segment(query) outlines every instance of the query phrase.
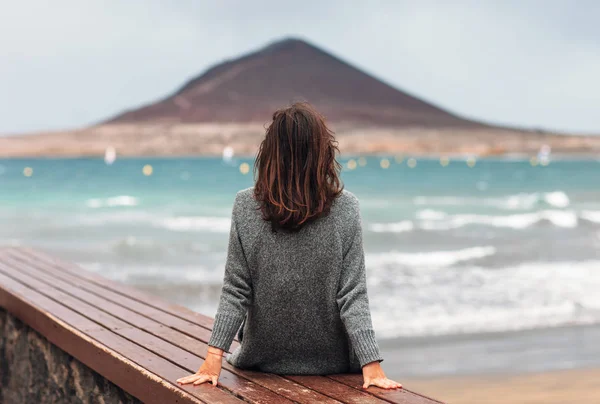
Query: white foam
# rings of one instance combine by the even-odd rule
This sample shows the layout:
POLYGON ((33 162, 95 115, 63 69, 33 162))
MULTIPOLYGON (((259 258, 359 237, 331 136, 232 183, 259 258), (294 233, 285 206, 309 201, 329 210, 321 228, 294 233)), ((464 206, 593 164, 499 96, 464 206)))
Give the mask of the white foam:
POLYGON ((484 246, 482 247, 474 247, 458 250, 409 253, 393 252, 367 255, 366 259, 367 265, 376 265, 376 266, 393 264, 394 265, 403 265, 415 267, 446 267, 454 265, 458 263, 482 258, 496 254, 496 249, 491 246, 484 246))
POLYGON ((374 223, 369 225, 369 230, 373 232, 384 232, 401 233, 410 231, 414 229, 414 224, 410 221, 400 221, 402 222, 390 223, 374 223))
POLYGON ((436 220, 445 219, 448 215, 447 213, 440 211, 433 210, 429 209, 425 209, 425 210, 418 211, 416 215, 417 218, 423 220, 436 220))
POLYGON ((512 195, 507 197, 503 199, 491 200, 486 201, 485 205, 492 206, 503 209, 512 210, 525 210, 533 208, 540 200, 540 193, 519 193, 521 194, 512 195))
POLYGON ((231 222, 230 218, 221 217, 190 216, 192 217, 177 217, 164 219, 157 223, 160 226, 172 231, 188 232, 205 231, 219 233, 226 233, 230 232, 231 222))
POLYGON ((570 200, 566 193, 559 191, 553 191, 555 192, 541 193, 522 193, 510 196, 504 199, 500 199, 495 201, 493 200, 488 201, 489 205, 512 210, 524 210, 531 209, 543 203, 556 208, 567 208, 570 204, 570 200))
POLYGON ((597 223, 600 223, 600 211, 582 211, 580 215, 582 219, 597 223))
POLYGON ((132 196, 122 195, 102 199, 98 198, 90 199, 86 201, 86 205, 91 208, 117 207, 127 207, 138 206, 139 202, 138 198, 132 196))
POLYGON ((570 205, 570 200, 568 196, 563 192, 558 191, 544 194, 543 198, 549 205, 560 208, 564 208, 570 205))
POLYGON ((370 299, 374 325, 378 335, 384 338, 506 331, 541 328, 564 325, 600 324, 600 273, 600 261, 544 263, 531 262, 511 267, 488 269, 473 266, 443 267, 426 270, 372 263, 368 268, 369 289, 379 291, 370 295, 370 299))

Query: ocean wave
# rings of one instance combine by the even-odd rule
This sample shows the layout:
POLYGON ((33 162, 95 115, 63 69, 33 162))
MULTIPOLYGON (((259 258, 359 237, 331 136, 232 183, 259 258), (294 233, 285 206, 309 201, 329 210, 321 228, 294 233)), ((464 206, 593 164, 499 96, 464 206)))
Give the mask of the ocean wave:
POLYGON ((518 230, 526 229, 539 224, 547 223, 560 228, 576 228, 580 220, 585 220, 596 223, 600 223, 600 212, 594 211, 584 211, 580 213, 568 210, 546 210, 520 214, 504 215, 462 214, 451 215, 445 212, 427 209, 416 212, 416 221, 404 220, 399 222, 385 223, 372 223, 368 225, 368 229, 374 232, 402 233, 418 229, 426 231, 442 231, 460 228, 473 225, 488 226, 499 228, 508 228, 518 230))
POLYGON ((125 265, 108 262, 86 262, 84 261, 77 264, 92 272, 100 274, 110 279, 124 283, 132 284, 159 289, 163 292, 176 297, 183 287, 211 289, 211 290, 220 291, 222 285, 223 273, 223 268, 209 268, 197 264, 193 266, 181 265, 149 265, 129 264, 125 265))
POLYGON ((127 259, 148 261, 152 261, 163 258, 164 256, 169 254, 169 246, 150 240, 142 240, 132 236, 129 236, 124 239, 113 244, 112 249, 113 253, 118 257, 122 259, 127 259))
POLYGON ((231 223, 231 219, 224 217, 198 216, 192 216, 190 217, 177 217, 164 219, 158 222, 157 225, 172 231, 184 232, 205 231, 219 233, 227 233, 230 231, 231 223))
POLYGON ((486 225, 501 228, 524 229, 545 221, 557 227, 568 228, 573 228, 577 226, 578 220, 577 214, 572 211, 549 210, 535 212, 509 215, 502 215, 498 216, 492 215, 470 214, 459 214, 450 216, 447 219, 423 221, 420 227, 426 230, 445 230, 463 227, 469 225, 486 225))
POLYGON ((178 232, 201 232, 228 233, 230 229, 231 221, 229 217, 207 216, 165 216, 159 212, 145 211, 137 209, 135 210, 122 210, 98 211, 92 214, 82 214, 70 216, 68 223, 63 223, 60 225, 70 227, 87 226, 126 225, 145 226, 153 228, 162 229, 178 232))
POLYGON ((560 208, 566 207, 570 205, 570 200, 568 196, 563 192, 558 191, 556 192, 547 193, 542 196, 545 202, 552 206, 560 208))
POLYGON ((424 209, 426 210, 421 210, 416 213, 416 217, 419 219, 424 220, 437 220, 444 219, 449 215, 445 212, 428 209, 424 209))
POLYGON ((600 223, 600 211, 582 211, 580 215, 581 218, 588 221, 596 223, 600 223))
POLYGON ((585 261, 581 262, 529 262, 512 267, 488 269, 475 266, 441 267, 427 271, 398 267, 394 269, 387 265, 381 265, 371 262, 368 279, 372 314, 375 329, 382 338, 406 337, 514 331, 569 325, 600 324, 600 296, 597 292, 600 288, 600 261, 585 261))
POLYGON ((435 196, 431 197, 419 196, 413 199, 414 204, 420 206, 485 206, 508 210, 529 210, 538 207, 567 208, 570 204, 570 199, 567 194, 561 191, 553 191, 555 192, 537 193, 521 193, 504 197, 492 198, 463 197, 449 196, 435 196))
POLYGON ((480 247, 474 247, 458 250, 409 253, 394 252, 390 252, 375 254, 370 254, 366 256, 367 265, 373 265, 377 266, 386 265, 403 265, 413 267, 447 267, 452 266, 458 263, 479 259, 494 255, 496 252, 496 248, 492 246, 482 246, 480 247))
POLYGON ((105 198, 95 198, 86 200, 86 205, 90 208, 120 207, 129 207, 138 206, 139 202, 138 198, 132 196, 124 195, 120 195, 122 196, 117 196, 105 198))
POLYGON ((204 242, 198 242, 191 239, 167 239, 160 237, 138 237, 130 235, 124 238, 114 241, 108 245, 109 249, 107 252, 118 260, 126 260, 129 262, 144 263, 148 262, 152 263, 157 262, 175 262, 185 266, 187 262, 196 262, 199 255, 204 257, 205 262, 220 256, 222 252, 216 253, 210 245, 204 242))

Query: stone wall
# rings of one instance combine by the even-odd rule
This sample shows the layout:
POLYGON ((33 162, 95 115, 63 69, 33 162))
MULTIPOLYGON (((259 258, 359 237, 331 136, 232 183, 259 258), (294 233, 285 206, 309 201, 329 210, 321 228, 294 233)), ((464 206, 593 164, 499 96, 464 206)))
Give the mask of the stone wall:
POLYGON ((55 346, 38 333, 0 307, 0 404, 90 403, 141 403, 139 401, 79 361, 55 346))

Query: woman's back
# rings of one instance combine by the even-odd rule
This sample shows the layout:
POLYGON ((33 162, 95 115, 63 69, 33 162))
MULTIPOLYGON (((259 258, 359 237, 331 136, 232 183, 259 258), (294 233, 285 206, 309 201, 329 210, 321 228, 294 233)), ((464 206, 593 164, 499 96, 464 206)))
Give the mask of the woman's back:
POLYGON ((275 112, 259 149, 255 163, 255 186, 237 193, 234 205, 223 288, 209 344, 208 357, 197 374, 178 380, 183 383, 201 383, 210 379, 216 385, 223 353, 228 350, 238 329, 241 345, 226 359, 237 367, 283 374, 330 374, 362 370, 366 387, 371 384, 386 388, 398 388, 399 384, 386 378, 379 364, 382 360, 372 327, 368 303, 361 228, 358 201, 350 192, 344 191, 339 177, 341 166, 336 159, 337 143, 323 116, 306 103, 298 103, 275 112))
MULTIPOLYGON (((360 219, 357 199, 349 192, 344 191, 336 198, 328 214, 294 232, 272 232, 270 224, 263 220, 258 204, 253 195, 253 187, 238 193, 234 204, 232 230, 233 243, 239 246, 229 251, 228 264, 236 268, 236 273, 225 279, 225 285, 248 285, 248 313, 241 333, 242 345, 228 360, 236 366, 277 373, 296 374, 325 374, 360 370, 360 361, 349 343, 343 320, 351 323, 353 332, 360 334, 359 355, 370 362, 379 358, 371 327, 364 275, 364 267, 361 243, 352 243, 360 237, 360 219), (364 344, 363 337, 368 337, 364 344)), ((219 317, 227 322, 239 320, 220 309, 219 317)), ((218 344, 219 334, 213 334, 212 344, 218 344)), ((237 292, 234 300, 242 296, 237 292)))

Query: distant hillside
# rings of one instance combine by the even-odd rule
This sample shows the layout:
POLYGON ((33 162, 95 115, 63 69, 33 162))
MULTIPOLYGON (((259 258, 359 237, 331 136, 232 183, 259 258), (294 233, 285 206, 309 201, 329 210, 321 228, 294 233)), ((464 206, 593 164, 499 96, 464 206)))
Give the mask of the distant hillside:
POLYGON ((267 121, 275 109, 300 100, 312 102, 331 122, 372 126, 467 127, 482 126, 477 123, 460 118, 430 104, 396 89, 320 49, 300 39, 287 39, 272 44, 256 52, 214 66, 201 75, 191 80, 172 96, 144 107, 126 112, 108 121, 107 123, 222 123, 231 122, 242 123, 267 121))

